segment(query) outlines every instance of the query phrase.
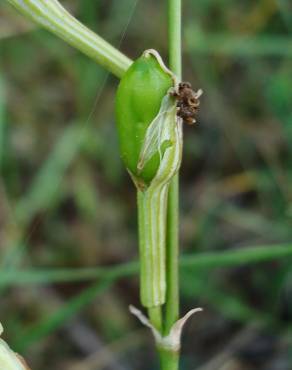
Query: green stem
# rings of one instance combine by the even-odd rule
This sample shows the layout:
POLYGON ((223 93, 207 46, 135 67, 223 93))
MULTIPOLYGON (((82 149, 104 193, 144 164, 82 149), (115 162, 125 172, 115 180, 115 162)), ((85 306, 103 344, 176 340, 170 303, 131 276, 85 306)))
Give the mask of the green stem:
POLYGON ((167 194, 168 186, 159 187, 154 189, 150 187, 145 191, 138 191, 138 207, 139 229, 140 266, 140 288, 141 302, 144 307, 152 307, 159 306, 165 303, 166 284, 165 271, 165 234, 167 194))
POLYGON ((179 366, 179 352, 175 351, 170 351, 162 349, 159 351, 161 367, 164 370, 177 370, 179 366))
POLYGON ((168 23, 169 23, 168 27, 169 49, 169 62, 171 70, 176 74, 180 80, 182 73, 182 52, 181 29, 181 16, 182 12, 181 8, 182 8, 181 0, 168 0, 168 23))
MULTIPOLYGON (((168 200, 167 220, 166 243, 166 271, 167 287, 165 311, 164 334, 168 334, 173 324, 177 321, 179 313, 179 238, 178 233, 179 211, 179 177, 177 173, 170 184, 168 200)), ((168 0, 169 57, 170 68, 177 76, 180 81, 182 73, 181 46, 181 0, 168 0)), ((169 351, 164 350, 160 352, 161 369, 166 370, 178 370, 179 366, 179 352, 169 351)))
POLYGON ((132 61, 109 43, 86 27, 65 10, 57 0, 6 0, 26 16, 35 22, 58 36, 77 49, 81 51, 110 72, 120 78, 130 66, 132 61))
POLYGON ((140 267, 140 293, 142 305, 148 308, 150 321, 159 331, 162 329, 161 306, 165 303, 166 285, 165 260, 165 239, 166 211, 168 191, 168 185, 163 185, 154 188, 150 187, 144 192, 138 190, 138 208, 139 230, 140 267))
POLYGON ((179 312, 179 243, 178 239, 179 205, 179 199, 178 195, 179 191, 179 178, 177 174, 170 184, 168 201, 166 243, 166 278, 167 284, 165 312, 164 333, 167 335, 173 324, 178 320, 179 312))
MULTIPOLYGON (((179 212, 179 178, 177 174, 173 179, 170 186, 169 193, 166 242, 167 244, 166 260, 167 282, 166 309, 165 325, 164 329, 166 334, 168 333, 173 324, 177 321, 179 313, 179 278, 178 274, 179 252, 178 232, 179 212)), ((182 62, 181 59, 181 0, 168 0, 169 37, 169 49, 170 69, 176 74, 179 79, 181 79, 182 62)))
POLYGON ((160 332, 161 332, 163 327, 162 318, 162 306, 158 306, 154 307, 148 308, 148 313, 149 319, 152 325, 160 332))

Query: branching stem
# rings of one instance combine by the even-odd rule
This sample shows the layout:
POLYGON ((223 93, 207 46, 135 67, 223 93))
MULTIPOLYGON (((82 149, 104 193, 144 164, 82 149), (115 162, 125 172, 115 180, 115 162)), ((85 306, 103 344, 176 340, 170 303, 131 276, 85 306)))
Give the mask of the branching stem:
POLYGON ((7 0, 11 4, 27 17, 48 30, 55 34, 68 43, 88 56, 96 62, 115 75, 120 78, 130 66, 132 61, 122 53, 102 38, 86 27, 65 10, 60 3, 56 0, 7 0))

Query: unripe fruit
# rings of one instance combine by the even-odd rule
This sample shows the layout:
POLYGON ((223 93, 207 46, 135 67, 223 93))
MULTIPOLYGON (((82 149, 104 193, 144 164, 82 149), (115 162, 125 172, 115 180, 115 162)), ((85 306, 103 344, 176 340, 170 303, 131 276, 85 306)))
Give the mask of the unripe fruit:
POLYGON ((142 146, 145 139, 146 130, 157 115, 163 98, 169 89, 174 86, 174 81, 172 73, 166 69, 157 53, 153 51, 145 51, 143 55, 134 62, 125 74, 121 80, 118 88, 116 100, 116 116, 118 128, 118 134, 122 160, 136 183, 142 188, 148 186, 156 175, 160 162, 160 157, 157 151, 141 171, 137 167, 142 146))

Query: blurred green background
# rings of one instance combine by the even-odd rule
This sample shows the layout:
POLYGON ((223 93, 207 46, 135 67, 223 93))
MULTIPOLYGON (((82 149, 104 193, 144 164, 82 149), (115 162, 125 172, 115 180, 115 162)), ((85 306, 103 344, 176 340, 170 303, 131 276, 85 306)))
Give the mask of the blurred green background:
MULTIPOLYGON (((119 159, 114 114, 114 98, 118 81, 88 59, 55 37, 24 20, 5 1, 0 0, 0 252, 1 260, 0 283, 0 319, 5 329, 4 338, 27 359, 33 370, 152 370, 158 367, 151 336, 128 312, 129 303, 138 306, 137 247, 135 190, 119 159)), ((181 369, 220 370, 292 370, 292 271, 292 169, 292 3, 288 0, 184 0, 183 37, 184 79, 204 90, 198 125, 185 127, 184 161, 181 172, 181 213, 180 232, 182 259, 181 279, 182 313, 195 306, 204 307, 204 313, 195 315, 184 330, 181 369)), ((69 0, 63 3, 83 22, 134 59, 146 48, 156 48, 167 59, 167 28, 166 1, 146 0, 69 0)))

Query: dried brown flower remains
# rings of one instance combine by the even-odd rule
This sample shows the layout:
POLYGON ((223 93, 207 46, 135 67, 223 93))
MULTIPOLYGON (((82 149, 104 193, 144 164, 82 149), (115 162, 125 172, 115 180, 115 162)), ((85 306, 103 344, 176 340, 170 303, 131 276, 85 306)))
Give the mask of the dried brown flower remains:
POLYGON ((188 82, 182 82, 178 84, 178 89, 174 92, 172 94, 177 100, 178 111, 177 115, 183 119, 185 123, 192 124, 196 122, 195 116, 196 117, 200 103, 199 97, 203 94, 202 90, 200 89, 196 92, 193 90, 191 84, 188 82))

